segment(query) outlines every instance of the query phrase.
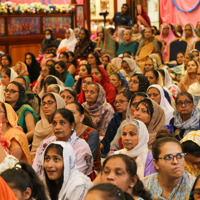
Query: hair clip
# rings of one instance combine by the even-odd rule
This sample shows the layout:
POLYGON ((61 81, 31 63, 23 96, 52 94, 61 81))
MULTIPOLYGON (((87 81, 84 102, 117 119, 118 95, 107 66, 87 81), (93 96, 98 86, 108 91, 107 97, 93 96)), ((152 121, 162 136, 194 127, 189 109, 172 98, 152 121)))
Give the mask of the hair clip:
POLYGON ((16 164, 15 166, 16 170, 21 169, 22 169, 22 166, 20 164, 16 164))

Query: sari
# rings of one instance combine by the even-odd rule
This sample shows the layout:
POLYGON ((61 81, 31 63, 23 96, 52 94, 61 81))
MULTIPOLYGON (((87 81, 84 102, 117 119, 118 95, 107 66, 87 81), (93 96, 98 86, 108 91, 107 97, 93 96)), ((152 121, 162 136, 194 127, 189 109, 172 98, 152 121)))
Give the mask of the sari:
POLYGON ((28 68, 27 68, 26 64, 20 61, 15 64, 17 65, 18 63, 21 67, 19 73, 18 71, 18 76, 29 76, 28 68))
POLYGON ((23 129, 25 133, 28 132, 26 125, 25 119, 26 115, 28 115, 30 112, 33 116, 35 121, 35 125, 36 124, 38 120, 36 115, 32 107, 27 104, 23 104, 16 112, 16 113, 18 117, 18 121, 19 127, 20 125, 23 129))
POLYGON ((152 38, 148 41, 145 40, 147 39, 143 39, 140 43, 138 47, 138 49, 136 55, 141 60, 136 63, 140 66, 140 67, 143 72, 144 70, 144 66, 147 56, 148 56, 153 53, 158 53, 160 52, 160 48, 158 42, 153 38, 152 38))
POLYGON ((111 58, 114 58, 116 54, 116 48, 115 41, 112 37, 108 30, 103 27, 102 27, 104 35, 104 38, 103 39, 99 38, 97 38, 96 44, 95 48, 100 48, 100 53, 103 54, 109 54, 111 58))
POLYGON ((9 104, 5 103, 4 104, 6 109, 7 119, 11 127, 7 131, 3 133, 3 135, 6 139, 8 143, 8 149, 11 145, 11 143, 13 140, 17 142, 20 146, 21 150, 22 150, 23 154, 21 161, 24 161, 29 163, 30 165, 31 163, 31 157, 27 138, 23 131, 21 127, 17 125, 18 118, 14 110, 13 109, 9 104))
MULTIPOLYGON (((37 122, 37 123, 35 127, 33 138, 31 153, 32 158, 33 158, 36 152, 36 151, 40 144, 43 140, 48 138, 54 135, 52 128, 52 124, 47 120, 42 109, 43 108, 40 108, 41 120, 37 122)), ((61 95, 54 93, 52 93, 56 100, 57 109, 64 108, 66 104, 62 97, 59 96, 61 95)))

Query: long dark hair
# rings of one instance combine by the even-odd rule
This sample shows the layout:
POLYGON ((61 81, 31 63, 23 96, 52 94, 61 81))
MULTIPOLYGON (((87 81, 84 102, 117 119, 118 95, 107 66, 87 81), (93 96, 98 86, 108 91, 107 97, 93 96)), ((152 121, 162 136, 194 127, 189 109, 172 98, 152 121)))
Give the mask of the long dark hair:
MULTIPOLYGON (((117 154, 106 158, 106 159, 103 164, 102 168, 103 170, 105 166, 108 161, 115 158, 121 158, 124 162, 126 166, 126 169, 130 177, 133 178, 133 177, 138 175, 136 174, 137 170, 137 166, 135 161, 126 155, 122 154, 117 154)), ((151 200, 151 194, 146 190, 145 189, 143 184, 139 178, 137 176, 137 181, 133 188, 132 193, 133 195, 138 196, 144 199, 145 200, 151 200)))
POLYGON ((36 173, 30 165, 26 163, 22 162, 18 162, 13 169, 8 169, 2 173, 1 172, 1 177, 9 184, 7 185, 12 184, 12 187, 17 189, 21 191, 21 192, 25 192, 27 188, 30 188, 32 192, 31 197, 38 200, 47 200, 47 198, 45 192, 44 186, 42 182, 39 178, 36 173))
MULTIPOLYGON (((46 183, 48 190, 50 196, 52 200, 58 200, 58 195, 62 186, 63 182, 63 173, 59 180, 57 184, 56 181, 52 180, 49 179, 47 175, 45 170, 44 169, 45 173, 45 177, 46 183)), ((57 154, 61 156, 62 158, 63 156, 63 147, 61 145, 57 144, 50 144, 45 151, 44 157, 44 159, 46 155, 50 149, 55 149, 57 154)))
MULTIPOLYGON (((28 98, 25 92, 25 88, 22 86, 23 85, 15 81, 13 81, 8 84, 13 84, 17 86, 19 91, 19 97, 13 109, 16 111, 23 105, 25 104, 29 104, 28 102, 28 98)), ((6 103, 8 103, 7 101, 6 103)))

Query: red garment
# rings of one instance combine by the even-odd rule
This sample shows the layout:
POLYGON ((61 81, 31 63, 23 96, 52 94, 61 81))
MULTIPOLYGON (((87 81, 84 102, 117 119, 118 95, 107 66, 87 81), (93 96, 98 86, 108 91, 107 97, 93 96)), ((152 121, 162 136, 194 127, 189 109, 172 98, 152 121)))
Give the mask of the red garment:
MULTIPOLYGON (((78 100, 81 104, 85 102, 85 94, 83 90, 82 89, 82 85, 81 88, 81 92, 77 95, 78 99, 78 100)), ((99 83, 100 85, 100 83, 97 77, 93 75, 89 74, 91 75, 87 75, 82 81, 83 82, 84 81, 86 77, 92 77, 93 81, 93 83, 99 83)))
POLYGON ((115 87, 110 83, 108 74, 107 73, 105 69, 103 68, 105 67, 99 66, 99 68, 101 72, 102 76, 101 85, 102 85, 104 89, 106 94, 106 98, 107 102, 111 104, 113 107, 114 103, 117 93, 115 87))
POLYGON ((3 178, 0 177, 0 199, 3 200, 17 200, 17 197, 16 199, 15 195, 11 189, 6 183, 3 178))
POLYGON ((143 17, 150 27, 151 27, 151 24, 149 16, 148 16, 144 10, 142 4, 141 6, 141 16, 143 17))

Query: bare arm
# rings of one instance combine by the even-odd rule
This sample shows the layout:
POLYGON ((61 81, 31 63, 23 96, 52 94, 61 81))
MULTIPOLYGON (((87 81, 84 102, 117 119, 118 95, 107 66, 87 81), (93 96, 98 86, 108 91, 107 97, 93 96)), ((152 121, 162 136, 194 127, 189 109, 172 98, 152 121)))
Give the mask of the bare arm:
POLYGON ((27 129, 27 131, 28 131, 26 135, 29 142, 32 141, 33 137, 33 135, 35 127, 35 119, 33 115, 31 114, 33 113, 29 113, 29 114, 25 116, 25 121, 27 129))
POLYGON ((72 64, 71 64, 68 69, 68 72, 73 76, 75 74, 76 70, 75 66, 72 64))
POLYGON ((6 158, 6 154, 2 146, 1 142, 0 141, 0 163, 2 163, 2 161, 6 158))
POLYGON ((20 161, 21 160, 23 156, 23 152, 20 145, 19 144, 14 138, 13 140, 11 140, 10 150, 12 155, 18 159, 20 161))

